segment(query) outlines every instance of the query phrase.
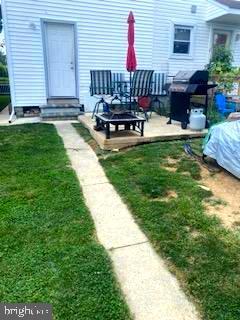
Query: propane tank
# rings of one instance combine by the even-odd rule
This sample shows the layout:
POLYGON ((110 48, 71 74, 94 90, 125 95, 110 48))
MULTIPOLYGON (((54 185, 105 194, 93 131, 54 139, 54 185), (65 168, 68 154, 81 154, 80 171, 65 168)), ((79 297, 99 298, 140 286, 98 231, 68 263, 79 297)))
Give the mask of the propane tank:
POLYGON ((189 125, 191 130, 195 130, 198 131, 203 130, 206 126, 206 117, 203 113, 203 109, 201 108, 194 108, 192 109, 191 110, 190 119, 190 123, 189 125))

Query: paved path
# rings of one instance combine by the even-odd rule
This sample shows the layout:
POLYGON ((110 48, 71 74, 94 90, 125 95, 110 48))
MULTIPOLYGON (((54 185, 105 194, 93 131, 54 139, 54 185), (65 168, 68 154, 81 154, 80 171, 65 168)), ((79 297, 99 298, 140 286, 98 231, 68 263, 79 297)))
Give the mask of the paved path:
POLYGON ((9 114, 8 107, 7 107, 0 112, 0 125, 3 125, 8 124, 9 114))
POLYGON ((94 152, 69 123, 54 123, 57 129, 59 134, 62 138, 69 157, 73 167, 80 181, 86 202, 94 220, 99 240, 108 251, 113 263, 115 271, 132 313, 135 320, 197 320, 199 318, 194 306, 190 303, 180 288, 178 283, 174 276, 168 271, 163 261, 155 252, 145 236, 138 227, 128 209, 106 177, 104 172, 94 152))

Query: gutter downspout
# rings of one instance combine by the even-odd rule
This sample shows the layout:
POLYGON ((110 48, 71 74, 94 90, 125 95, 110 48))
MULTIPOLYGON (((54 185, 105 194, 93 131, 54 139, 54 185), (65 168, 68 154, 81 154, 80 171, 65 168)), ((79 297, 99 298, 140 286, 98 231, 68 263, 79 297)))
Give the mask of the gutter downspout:
POLYGON ((14 120, 15 111, 15 107, 14 109, 15 103, 15 93, 14 80, 13 71, 12 58, 10 41, 9 34, 8 26, 7 21, 7 10, 5 0, 2 0, 1 2, 2 16, 3 28, 5 36, 6 44, 6 51, 8 68, 9 80, 10 87, 11 99, 12 110, 8 121, 10 122, 8 123, 12 123, 16 118, 14 120))
POLYGON ((12 109, 8 122, 11 123, 16 120, 15 111, 15 109, 13 105, 12 104, 12 109), (15 117, 13 121, 13 119, 14 115, 15 117))

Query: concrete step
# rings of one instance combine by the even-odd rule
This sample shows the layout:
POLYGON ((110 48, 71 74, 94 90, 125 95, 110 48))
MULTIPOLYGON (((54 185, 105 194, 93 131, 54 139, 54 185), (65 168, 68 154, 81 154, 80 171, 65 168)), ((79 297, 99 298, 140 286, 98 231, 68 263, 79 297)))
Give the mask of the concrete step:
POLYGON ((71 104, 59 105, 53 104, 50 104, 46 105, 40 106, 40 111, 41 111, 40 115, 42 120, 73 120, 77 119, 78 116, 84 113, 81 105, 79 104, 71 104))
POLYGON ((79 100, 77 99, 48 99, 47 102, 48 105, 56 104, 57 105, 74 104, 79 104, 79 100))

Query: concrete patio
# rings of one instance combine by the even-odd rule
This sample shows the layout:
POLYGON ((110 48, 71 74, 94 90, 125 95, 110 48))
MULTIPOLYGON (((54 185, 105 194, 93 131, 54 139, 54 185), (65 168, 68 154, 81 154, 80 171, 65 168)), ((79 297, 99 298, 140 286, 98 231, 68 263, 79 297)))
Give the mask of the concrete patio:
MULTIPOLYGON (((193 138, 202 137, 206 134, 207 130, 199 131, 193 131, 189 129, 183 130, 180 123, 173 121, 171 125, 167 125, 167 117, 162 117, 153 112, 152 117, 149 121, 145 123, 144 137, 141 137, 139 133, 132 131, 125 131, 111 132, 111 139, 106 139, 104 131, 95 131, 94 129, 95 121, 91 119, 91 114, 87 114, 79 116, 78 119, 90 132, 90 133, 99 145, 101 149, 106 150, 120 149, 140 144, 168 140, 173 140, 185 138, 193 138)), ((110 129, 114 130, 113 125, 110 129)))
POLYGON ((0 126, 11 125, 18 125, 22 124, 31 123, 38 123, 42 120, 38 116, 32 117, 27 118, 29 117, 16 118, 16 116, 13 117, 12 122, 10 125, 9 121, 9 116, 10 118, 8 107, 7 107, 1 111, 0 114, 0 126))

